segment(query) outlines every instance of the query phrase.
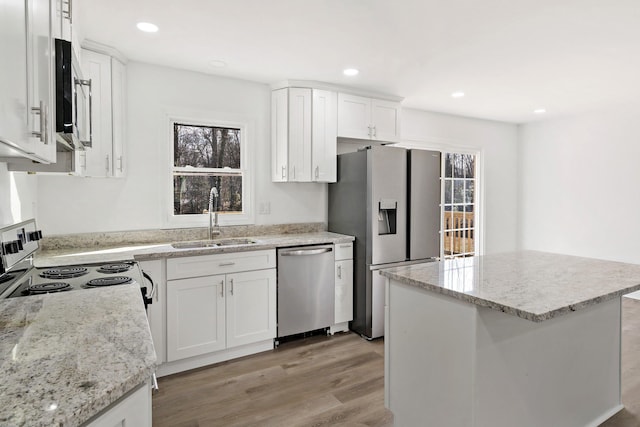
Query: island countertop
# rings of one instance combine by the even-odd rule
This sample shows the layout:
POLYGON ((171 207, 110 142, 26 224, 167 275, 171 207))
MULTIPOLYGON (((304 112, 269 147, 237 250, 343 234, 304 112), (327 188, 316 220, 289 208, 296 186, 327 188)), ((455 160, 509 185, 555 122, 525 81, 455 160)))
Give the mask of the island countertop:
POLYGON ((82 424, 139 385, 149 380, 156 367, 156 357, 139 287, 117 287, 74 291, 0 300, 0 426, 74 426, 82 424))
POLYGON ((536 322, 542 321, 612 299, 640 289, 640 265, 534 251, 520 251, 507 253, 452 259, 429 263, 411 265, 381 270, 382 276, 413 286, 449 296, 473 304, 490 308, 536 322))

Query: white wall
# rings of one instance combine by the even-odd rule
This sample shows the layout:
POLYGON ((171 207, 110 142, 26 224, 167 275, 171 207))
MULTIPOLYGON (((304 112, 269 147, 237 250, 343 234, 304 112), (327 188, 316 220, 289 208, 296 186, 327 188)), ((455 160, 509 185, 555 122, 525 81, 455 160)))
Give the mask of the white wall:
MULTIPOLYGON (((168 113, 183 112, 210 112, 227 120, 238 120, 248 123, 252 141, 254 204, 270 202, 270 215, 255 215, 255 224, 270 224, 326 221, 326 184, 273 184, 270 179, 270 89, 267 85, 133 62, 127 65, 128 93, 127 116, 127 176, 123 179, 101 179, 64 176, 38 176, 38 211, 42 228, 49 234, 128 230, 173 227, 168 223, 166 206, 170 206, 167 176, 170 167, 168 113)), ((201 226, 206 226, 207 222, 203 220, 201 226)))
MULTIPOLYGON (((39 224, 48 235, 83 232, 128 230, 172 227, 167 221, 166 207, 170 202, 166 179, 169 166, 169 142, 167 113, 179 111, 210 111, 227 119, 234 118, 250 123, 253 148, 254 208, 269 201, 272 212, 268 215, 255 214, 255 224, 326 222, 327 185, 321 184, 271 183, 270 175, 270 88, 266 85, 132 62, 127 65, 128 90, 127 117, 127 176, 122 179, 105 179, 39 175, 37 192, 39 224)), ((412 144, 434 149, 434 145, 480 150, 484 159, 485 205, 485 253, 513 250, 516 245, 516 202, 517 128, 513 125, 406 109, 402 113, 402 139, 412 144)))
POLYGON ((485 254, 514 250, 517 248, 518 224, 517 206, 518 129, 516 125, 408 109, 403 109, 401 128, 401 135, 404 143, 412 146, 448 150, 462 150, 479 151, 481 156, 481 182, 483 186, 484 221, 484 237, 483 241, 485 254))
POLYGON ((640 195, 637 189, 640 182, 640 106, 599 111, 572 117, 526 125, 521 128, 521 156, 522 160, 520 201, 521 223, 521 248, 548 251, 637 263, 640 263, 640 227, 637 214, 640 210, 640 195))
POLYGON ((7 167, 5 163, 0 163, 0 227, 18 222, 35 217, 36 207, 35 203, 37 194, 36 187, 36 177, 22 173, 7 172, 7 167))

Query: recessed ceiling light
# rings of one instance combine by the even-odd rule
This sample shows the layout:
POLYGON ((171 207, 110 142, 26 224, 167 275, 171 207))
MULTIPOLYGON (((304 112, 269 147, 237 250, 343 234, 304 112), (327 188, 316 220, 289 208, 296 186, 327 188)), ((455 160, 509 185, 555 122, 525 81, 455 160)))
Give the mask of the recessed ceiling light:
POLYGON ((147 22, 138 22, 136 26, 140 31, 152 33, 157 32, 159 28, 154 24, 147 22))
POLYGON ((540 108, 533 111, 536 114, 542 114, 546 113, 546 109, 542 108, 540 108))
POLYGON ((354 68, 348 68, 342 71, 345 76, 356 76, 358 73, 359 75, 359 70, 358 70, 354 68))
POLYGON ((461 98, 465 96, 465 93, 462 91, 456 91, 451 94, 451 97, 456 98, 461 98))
POLYGON ((221 68, 226 67, 227 63, 221 60, 212 60, 208 63, 212 66, 217 68, 221 68))

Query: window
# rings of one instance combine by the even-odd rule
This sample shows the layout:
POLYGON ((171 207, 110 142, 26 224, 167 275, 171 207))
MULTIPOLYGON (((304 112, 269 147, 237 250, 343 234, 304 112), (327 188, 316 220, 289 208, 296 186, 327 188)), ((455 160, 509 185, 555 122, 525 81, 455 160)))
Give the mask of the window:
POLYGON ((442 258, 473 256, 476 252, 476 233, 477 229, 476 222, 477 205, 476 188, 476 156, 472 154, 445 153, 443 157, 444 164, 442 169, 444 173, 442 181, 444 198, 442 206, 443 221, 442 246, 442 258))
POLYGON ((173 132, 173 164, 172 168, 173 190, 173 216, 199 215, 208 213, 209 199, 212 187, 216 187, 219 197, 214 202, 213 210, 226 214, 243 214, 246 210, 246 172, 243 163, 244 145, 244 132, 242 126, 221 126, 177 122, 172 122, 173 132))

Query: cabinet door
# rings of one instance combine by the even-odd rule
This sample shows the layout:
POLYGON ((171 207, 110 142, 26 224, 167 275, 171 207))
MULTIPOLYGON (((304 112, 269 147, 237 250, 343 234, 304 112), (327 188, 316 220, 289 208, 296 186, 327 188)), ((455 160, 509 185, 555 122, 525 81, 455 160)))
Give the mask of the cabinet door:
POLYGON ((366 139, 371 139, 371 100, 368 98, 340 93, 338 95, 338 126, 337 133, 339 137, 366 139))
POLYGON ((2 36, 0 40, 0 54, 4 60, 0 63, 1 76, 0 81, 0 109, 2 113, 0 124, 0 139, 14 144, 22 150, 28 152, 26 145, 29 113, 27 107, 27 36, 26 18, 27 9, 24 1, 16 1, 8 2, 0 2, 0 22, 2 26, 2 36))
POLYGON ((311 109, 312 102, 311 95, 311 89, 301 88, 289 88, 289 133, 288 148, 289 152, 288 163, 288 181, 293 182, 311 182, 311 118, 312 120, 311 109))
POLYGON ((124 152, 126 132, 126 122, 125 124, 126 113, 125 109, 126 103, 126 69, 124 64, 114 58, 111 58, 111 72, 112 114, 112 157, 113 161, 112 170, 113 177, 123 177, 125 174, 125 165, 124 152))
POLYGON ((271 143, 272 155, 272 182, 287 182, 288 146, 288 88, 283 89, 272 91, 272 127, 272 139, 271 143))
POLYGON ((372 118, 371 120, 373 125, 372 134, 372 139, 381 141, 396 142, 400 141, 400 107, 399 103, 390 101, 380 100, 373 99, 371 104, 372 118))
POLYGON ((53 95, 53 75, 51 27, 51 21, 52 11, 49 0, 27 0, 29 37, 27 42, 28 68, 28 82, 29 102, 28 106, 29 118, 29 136, 28 149, 46 162, 55 162, 57 157, 52 125, 53 121, 52 99, 53 95))
POLYGON ((127 427, 131 426, 140 427, 152 427, 152 407, 151 388, 150 384, 145 384, 133 393, 117 402, 114 406, 100 415, 88 424, 87 427, 127 427))
POLYGON ((224 275, 219 275, 167 281, 167 361, 173 361, 225 349, 225 300, 224 296, 225 280, 224 275))
MULTIPOLYGON (((140 269, 150 276, 154 282, 155 290, 151 305, 148 306, 147 311, 150 329, 159 365, 166 362, 166 348, 165 344, 166 330, 166 281, 164 277, 164 273, 165 269, 163 260, 151 260, 147 261, 139 261, 140 269)), ((152 285, 145 279, 145 286, 149 287, 152 285)))
POLYGON ((312 180, 316 182, 336 182, 337 158, 337 96, 336 92, 314 89, 313 94, 312 117, 312 180))
POLYGON ((263 270, 230 274, 226 275, 227 287, 227 348, 270 339, 276 337, 276 269, 263 270))
POLYGON ((353 259, 346 260, 335 262, 335 323, 337 324, 353 320, 353 259))
POLYGON ((92 146, 86 148, 86 176, 103 177, 110 176, 112 172, 112 123, 111 60, 109 56, 87 50, 82 50, 82 67, 84 78, 91 80, 92 98, 92 112, 91 116, 92 130, 92 146))
POLYGON ((55 2, 55 13, 53 21, 53 36, 56 38, 72 41, 71 36, 71 16, 70 12, 72 9, 72 0, 51 0, 55 2))

